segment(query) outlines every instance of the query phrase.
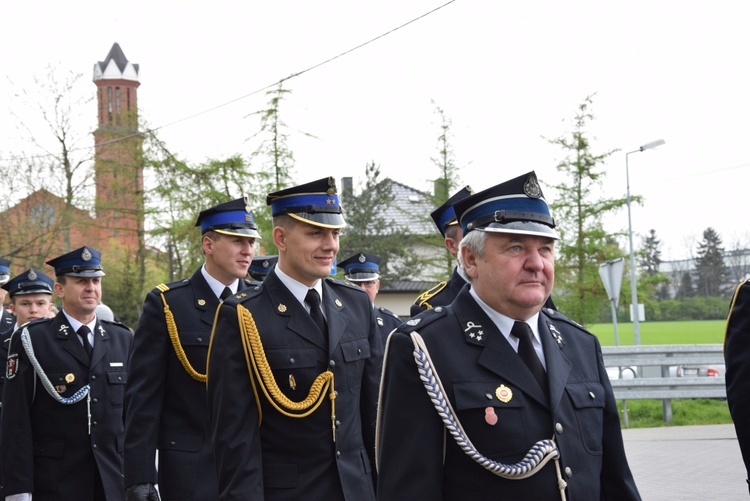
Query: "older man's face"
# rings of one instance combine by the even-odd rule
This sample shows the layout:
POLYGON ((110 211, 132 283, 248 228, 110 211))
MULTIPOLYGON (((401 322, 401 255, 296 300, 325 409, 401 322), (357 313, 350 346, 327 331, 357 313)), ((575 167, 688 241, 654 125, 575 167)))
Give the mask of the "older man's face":
POLYGON ((488 232, 483 258, 479 257, 468 248, 463 248, 466 273, 471 279, 472 287, 483 301, 497 311, 517 320, 525 320, 540 310, 550 293, 554 284, 554 240, 547 237, 488 232))

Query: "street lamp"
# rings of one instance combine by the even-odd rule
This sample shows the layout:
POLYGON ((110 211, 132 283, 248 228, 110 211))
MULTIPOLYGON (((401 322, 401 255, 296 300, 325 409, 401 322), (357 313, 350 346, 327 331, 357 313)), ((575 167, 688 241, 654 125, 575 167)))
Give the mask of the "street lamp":
POLYGON ((629 174, 628 155, 646 150, 655 148, 666 143, 663 139, 659 139, 641 146, 636 150, 626 153, 626 173, 627 195, 628 223, 629 244, 630 246, 629 253, 632 302, 634 337, 634 345, 640 345, 639 317, 636 275, 631 212, 630 188, 629 183, 629 174))

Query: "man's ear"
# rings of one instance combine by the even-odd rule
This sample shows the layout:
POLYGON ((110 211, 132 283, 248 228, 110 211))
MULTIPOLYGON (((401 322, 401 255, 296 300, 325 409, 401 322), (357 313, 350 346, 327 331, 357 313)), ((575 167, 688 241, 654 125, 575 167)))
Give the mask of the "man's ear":
POLYGON ((476 264, 477 259, 477 255, 469 248, 464 246, 460 249, 462 260, 464 270, 467 276, 471 278, 476 278, 478 274, 476 264))
POLYGON ((60 282, 55 282, 54 285, 54 290, 56 294, 59 298, 63 298, 63 286, 60 282))
POLYGON ((287 236, 285 228, 281 226, 275 226, 272 234, 274 243, 279 250, 279 251, 286 250, 286 244, 287 236))

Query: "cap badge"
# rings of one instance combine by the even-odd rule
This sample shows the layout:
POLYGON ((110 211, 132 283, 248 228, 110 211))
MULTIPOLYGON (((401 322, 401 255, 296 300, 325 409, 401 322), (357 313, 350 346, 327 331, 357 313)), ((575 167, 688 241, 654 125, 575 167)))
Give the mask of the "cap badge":
POLYGON ((542 192, 535 174, 531 173, 528 178, 524 185, 524 192, 528 197, 533 198, 542 198, 542 192))
POLYGON ((82 260, 86 262, 90 261, 92 259, 92 255, 90 251, 89 251, 87 247, 84 247, 83 251, 81 255, 82 260))
POLYGON ((245 206, 245 211, 249 213, 251 212, 250 202, 248 197, 246 195, 243 199, 245 206))
POLYGON ((30 270, 27 276, 29 280, 33 281, 37 279, 38 277, 34 270, 30 270))
POLYGON ((287 311, 287 309, 286 305, 282 304, 280 304, 277 306, 277 310, 281 313, 283 313, 287 311))
POLYGON ((503 403, 508 403, 512 399, 513 395, 512 390, 504 385, 501 384, 497 389, 496 387, 495 393, 496 397, 503 403))
POLYGON ((366 261, 366 257, 361 253, 358 258, 358 261, 361 263, 365 263, 366 261))
POLYGON ((264 260, 262 264, 263 269, 264 268, 268 268, 270 265, 270 264, 268 260, 264 260))

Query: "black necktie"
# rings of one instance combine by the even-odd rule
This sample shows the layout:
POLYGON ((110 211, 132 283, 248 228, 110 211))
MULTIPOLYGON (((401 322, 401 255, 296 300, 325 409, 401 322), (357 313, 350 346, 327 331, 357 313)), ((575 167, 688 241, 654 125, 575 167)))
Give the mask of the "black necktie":
POLYGON ((89 359, 91 359, 93 348, 90 343, 87 335, 91 332, 87 325, 83 325, 77 330, 77 334, 81 339, 83 343, 83 346, 89 359))
POLYGON ((220 299, 223 301, 229 297, 232 293, 230 288, 229 287, 225 287, 222 292, 220 296, 220 299))
POLYGON ((306 296, 305 301, 310 308, 310 315, 322 333, 327 336, 327 329, 326 322, 320 307, 321 303, 320 295, 318 293, 315 289, 309 289, 306 296))
POLYGON ((511 331, 512 335, 519 339, 518 354, 530 370, 543 390, 547 392, 548 387, 546 373, 542 364, 533 346, 532 339, 533 333, 528 323, 516 321, 511 331))

